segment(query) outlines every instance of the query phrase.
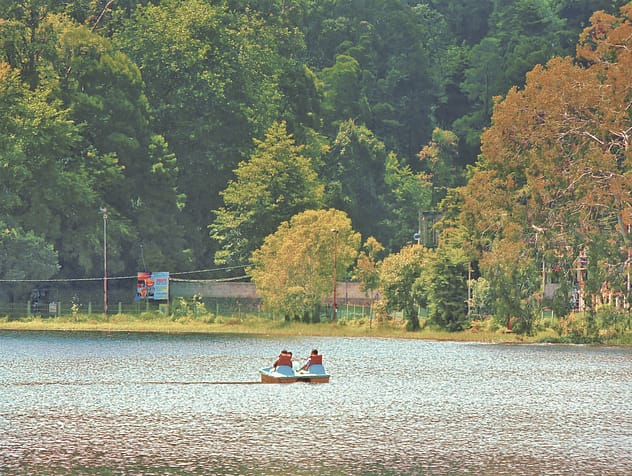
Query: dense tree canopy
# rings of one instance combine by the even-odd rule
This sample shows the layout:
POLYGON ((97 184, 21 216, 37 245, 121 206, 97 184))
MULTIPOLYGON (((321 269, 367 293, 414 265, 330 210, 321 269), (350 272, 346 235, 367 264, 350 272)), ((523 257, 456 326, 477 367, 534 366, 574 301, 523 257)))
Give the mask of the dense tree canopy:
POLYGON ((124 21, 114 36, 115 43, 131 57, 142 71, 157 128, 168 141, 180 164, 178 186, 186 195, 183 224, 187 230, 189 244, 196 260, 205 261, 212 259, 206 228, 209 220, 209 211, 220 206, 220 194, 238 163, 247 157, 254 137, 260 137, 279 115, 279 91, 280 57, 276 45, 274 32, 254 14, 231 11, 224 5, 197 0, 178 1, 169 0, 137 7, 130 19, 124 21))
POLYGON ((33 91, 20 79, 19 71, 4 63, 0 63, 0 113, 4 119, 0 124, 0 189, 2 196, 0 203, 0 218, 12 228, 18 228, 44 238, 48 244, 54 245, 62 261, 72 269, 72 263, 90 271, 93 265, 95 226, 99 218, 97 197, 91 185, 95 179, 88 173, 85 157, 78 152, 80 128, 71 121, 67 110, 62 109, 59 101, 55 100, 50 89, 41 87, 33 91))
POLYGON ((113 256, 112 269, 123 270, 126 263, 136 263, 139 267, 142 260, 150 266, 174 266, 183 263, 182 252, 185 246, 182 231, 178 226, 179 214, 183 198, 177 191, 178 163, 163 137, 152 130, 149 105, 144 90, 144 84, 138 67, 123 53, 115 49, 109 40, 91 32, 86 27, 65 23, 59 26, 58 54, 54 64, 59 76, 59 87, 61 96, 70 109, 73 122, 82 125, 83 148, 91 159, 86 165, 91 176, 96 179, 93 186, 107 205, 113 218, 111 228, 120 238, 112 243, 113 256), (165 226, 171 230, 168 235, 162 231, 165 226))
MULTIPOLYGON (((190 270, 226 263, 248 265, 269 236, 296 216, 311 217, 315 210, 334 209, 351 221, 341 229, 356 230, 365 241, 372 237, 396 255, 420 228, 421 213, 443 214, 438 231, 458 230, 465 242, 442 238, 422 274, 442 279, 413 281, 412 300, 400 302, 413 317, 412 302, 428 304, 432 319, 444 327, 462 326, 465 255, 488 285, 498 316, 521 318, 526 329, 536 306, 543 305, 542 280, 532 275, 539 269, 565 268, 570 291, 572 259, 584 249, 592 269, 587 287, 594 294, 605 279, 619 291, 626 287, 622 276, 630 241, 630 3, 623 0, 434 0, 420 3, 397 0, 340 0, 104 1, 0 0, 0 220, 17 238, 10 245, 27 253, 36 242, 58 259, 60 277, 95 275, 101 270, 102 230, 100 208, 108 208, 111 273, 133 273, 140 268, 190 270), (454 309, 441 302, 457 299, 454 309), (509 281, 512 293, 501 287, 509 281)), ((297 302, 313 302, 318 294, 312 290, 285 304, 298 313, 297 302)))

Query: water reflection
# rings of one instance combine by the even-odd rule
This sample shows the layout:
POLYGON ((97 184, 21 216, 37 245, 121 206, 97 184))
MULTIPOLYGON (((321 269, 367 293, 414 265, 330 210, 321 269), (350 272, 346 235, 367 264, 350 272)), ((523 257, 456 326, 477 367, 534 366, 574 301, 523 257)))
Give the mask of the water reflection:
POLYGON ((307 338, 282 339, 234 336, 119 334, 0 333, 0 474, 476 474, 631 474, 632 449, 632 350, 570 346, 489 345, 377 339, 307 338), (294 351, 295 356, 306 356, 314 345, 324 353, 331 384, 256 385, 258 368, 270 364, 282 346, 294 351))

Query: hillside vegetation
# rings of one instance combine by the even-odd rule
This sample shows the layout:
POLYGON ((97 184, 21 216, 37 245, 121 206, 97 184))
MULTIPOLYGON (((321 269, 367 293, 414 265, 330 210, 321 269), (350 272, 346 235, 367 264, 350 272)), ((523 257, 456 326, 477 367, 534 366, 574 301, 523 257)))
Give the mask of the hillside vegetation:
POLYGON ((630 278, 632 210, 632 106, 632 3, 621 0, 427 0, 419 3, 400 0, 222 0, 92 1, 0 0, 0 301, 25 302, 34 288, 53 281, 78 296, 106 272, 112 277, 129 277, 143 269, 195 274, 198 279, 250 278, 258 285, 266 307, 284 311, 290 319, 316 317, 335 280, 359 279, 378 300, 378 311, 385 319, 402 310, 411 331, 421 328, 419 309, 425 309, 431 323, 451 332, 468 328, 474 319, 491 317, 516 333, 532 334, 544 308, 561 320, 575 310, 587 314, 586 326, 568 330, 581 336, 630 332, 630 278))

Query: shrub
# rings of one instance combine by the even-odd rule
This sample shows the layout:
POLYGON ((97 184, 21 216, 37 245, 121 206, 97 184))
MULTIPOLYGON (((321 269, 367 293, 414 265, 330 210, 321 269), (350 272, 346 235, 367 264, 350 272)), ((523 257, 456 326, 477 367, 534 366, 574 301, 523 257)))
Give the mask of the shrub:
POLYGON ((205 303, 200 295, 195 295, 190 298, 186 298, 181 296, 174 301, 172 307, 172 314, 175 318, 186 316, 195 317, 200 316, 204 316, 208 314, 205 303))
POLYGON ((570 314, 564 317, 559 320, 559 326, 558 335, 563 336, 578 337, 587 335, 588 327, 588 322, 585 313, 579 313, 571 312, 570 314))
POLYGON ((349 320, 345 317, 337 319, 337 325, 340 326, 346 326, 349 324, 349 320))

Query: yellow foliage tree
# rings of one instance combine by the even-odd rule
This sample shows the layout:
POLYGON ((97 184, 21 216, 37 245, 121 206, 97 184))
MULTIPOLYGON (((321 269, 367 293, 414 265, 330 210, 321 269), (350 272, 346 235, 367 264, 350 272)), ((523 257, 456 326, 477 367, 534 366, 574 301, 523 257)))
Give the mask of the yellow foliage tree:
POLYGON ((292 217, 290 221, 283 222, 274 233, 266 238, 263 245, 252 254, 252 266, 246 269, 263 299, 264 307, 269 310, 281 313, 287 317, 303 317, 318 308, 325 298, 332 294, 334 276, 342 277, 356 259, 360 243, 360 234, 352 230, 351 221, 344 212, 333 209, 327 210, 308 210, 292 217), (336 270, 334 275, 334 262, 336 270))

